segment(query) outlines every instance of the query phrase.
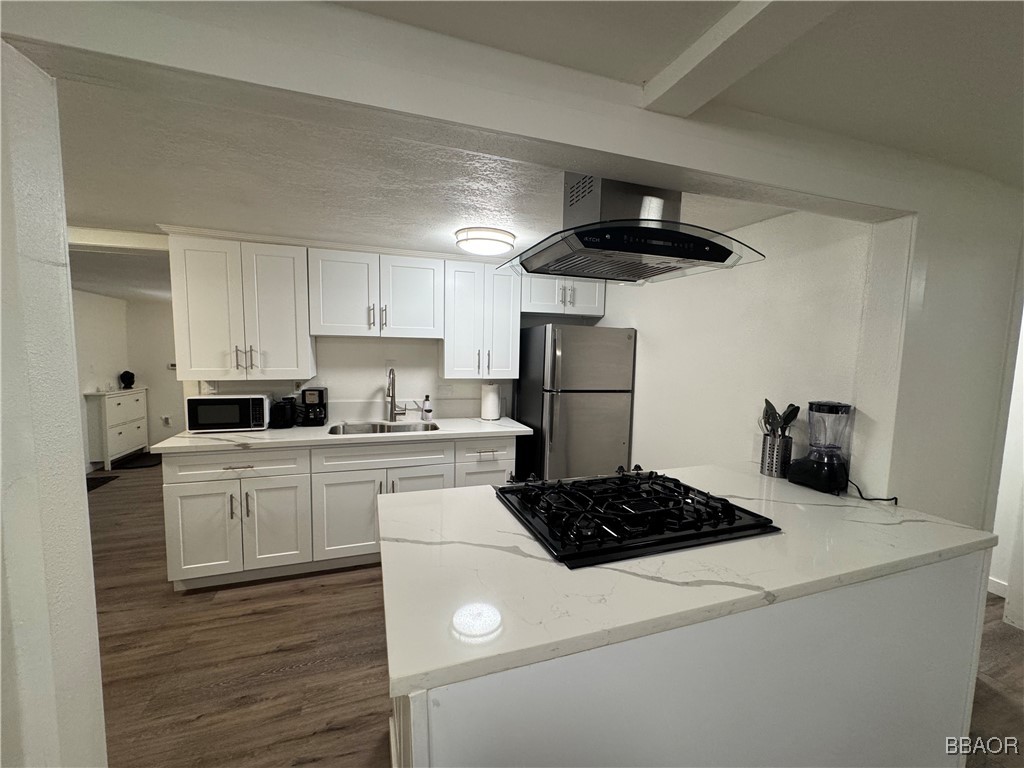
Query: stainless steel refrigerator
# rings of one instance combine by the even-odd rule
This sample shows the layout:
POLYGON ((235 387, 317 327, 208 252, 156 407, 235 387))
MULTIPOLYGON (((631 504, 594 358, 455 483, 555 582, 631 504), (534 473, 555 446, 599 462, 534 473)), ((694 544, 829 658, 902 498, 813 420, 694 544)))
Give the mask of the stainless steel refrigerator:
POLYGON ((629 468, 630 460, 636 330, 632 329, 550 324, 522 330, 521 335, 520 375, 516 392, 516 412, 518 420, 535 430, 533 435, 520 439, 517 445, 516 476, 521 482, 533 474, 540 480, 612 474, 619 465, 629 468))

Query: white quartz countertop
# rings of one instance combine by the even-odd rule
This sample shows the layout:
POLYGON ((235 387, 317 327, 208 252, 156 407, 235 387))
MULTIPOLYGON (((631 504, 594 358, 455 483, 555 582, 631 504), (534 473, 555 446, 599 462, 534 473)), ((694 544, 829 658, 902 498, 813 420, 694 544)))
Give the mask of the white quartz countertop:
POLYGON ((151 447, 153 453, 184 453, 244 449, 295 447, 321 447, 343 444, 399 442, 526 435, 533 434, 531 429, 508 418, 502 418, 496 421, 487 421, 477 418, 435 419, 439 429, 435 431, 368 435, 364 434, 342 435, 330 435, 329 429, 336 421, 322 427, 298 427, 250 432, 233 432, 194 434, 182 432, 151 447))
POLYGON ((994 535, 913 510, 826 494, 760 475, 755 464, 726 467, 709 466, 664 470, 667 474, 773 519, 783 532, 574 570, 557 563, 496 497, 491 486, 384 495, 378 501, 391 696, 399 696, 720 617, 886 575, 993 547, 998 539, 994 535))

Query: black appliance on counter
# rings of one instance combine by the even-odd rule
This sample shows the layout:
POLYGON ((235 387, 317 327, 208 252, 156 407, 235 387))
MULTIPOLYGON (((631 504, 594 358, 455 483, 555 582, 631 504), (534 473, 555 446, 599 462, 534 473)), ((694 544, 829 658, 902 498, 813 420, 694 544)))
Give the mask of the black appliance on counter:
POLYGON ((326 387, 309 387, 300 391, 300 401, 296 413, 296 426, 325 426, 328 416, 328 392, 326 387))
POLYGON ((270 407, 270 412, 269 429, 283 429, 292 428, 296 422, 296 397, 284 397, 279 401, 273 402, 270 407))
POLYGON ((847 489, 849 480, 849 450, 850 424, 853 408, 850 404, 831 401, 811 401, 808 405, 809 451, 807 455, 790 463, 787 476, 791 483, 806 486, 822 492, 837 494, 847 489))
POLYGON ((553 481, 529 481, 496 488, 497 497, 535 537, 557 561, 572 569, 731 540, 779 532, 772 520, 662 474, 643 471, 638 464, 631 472, 620 467, 615 475, 553 481))

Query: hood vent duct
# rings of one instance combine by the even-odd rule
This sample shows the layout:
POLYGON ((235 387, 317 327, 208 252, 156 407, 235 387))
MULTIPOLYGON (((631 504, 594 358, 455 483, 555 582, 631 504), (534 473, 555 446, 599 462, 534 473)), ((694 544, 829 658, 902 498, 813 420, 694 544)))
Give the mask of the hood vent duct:
POLYGON ((530 274, 599 279, 640 284, 683 276, 763 260, 763 254, 722 233, 678 221, 681 205, 681 192, 641 186, 582 174, 564 173, 563 230, 539 242, 510 261, 530 274))

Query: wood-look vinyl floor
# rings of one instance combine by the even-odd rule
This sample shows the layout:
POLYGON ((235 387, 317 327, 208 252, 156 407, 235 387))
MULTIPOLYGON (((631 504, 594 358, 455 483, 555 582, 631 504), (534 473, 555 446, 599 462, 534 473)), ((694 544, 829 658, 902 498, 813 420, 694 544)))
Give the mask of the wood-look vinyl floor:
POLYGON ((291 579, 176 594, 166 577, 160 467, 119 472, 118 479, 89 494, 109 762, 112 767, 215 766, 390 766, 388 735, 389 701, 381 578, 378 566, 291 579))
MULTIPOLYGON (((318 766, 389 766, 387 673, 382 588, 379 566, 187 593, 175 593, 166 579, 160 467, 119 472, 119 478, 89 494, 109 762, 112 768, 318 766)), ((975 736, 1024 736, 1024 633, 1002 622, 1002 599, 989 595, 971 732, 975 736)), ((1024 756, 969 756, 968 768, 1023 768, 1024 756)))

